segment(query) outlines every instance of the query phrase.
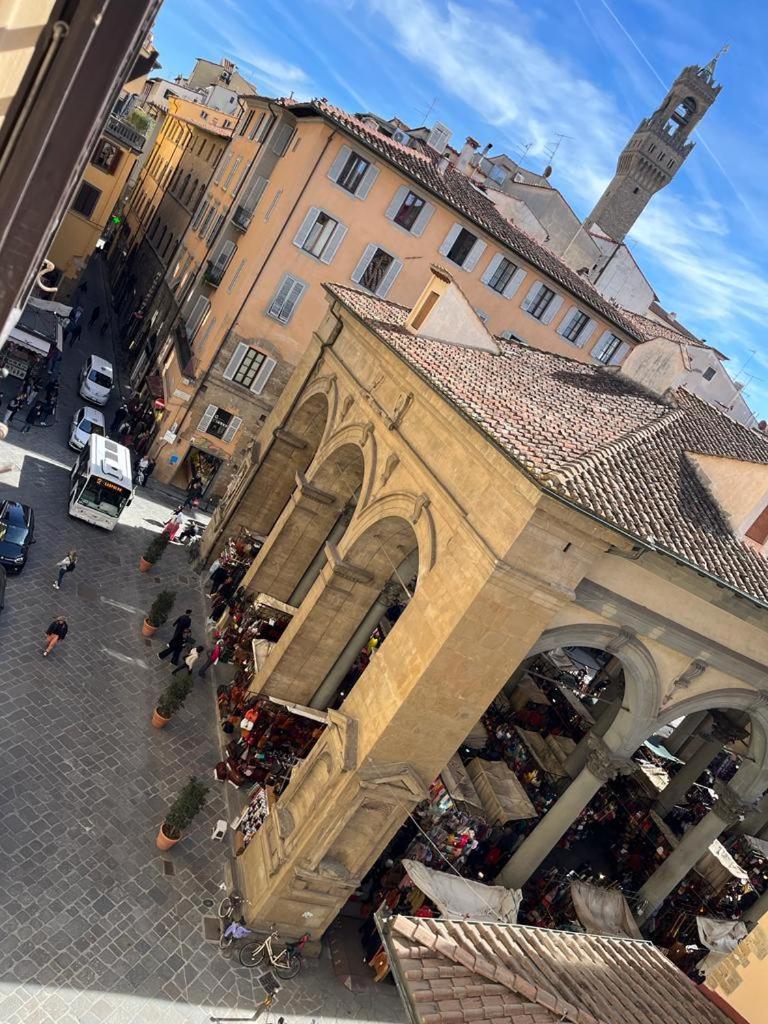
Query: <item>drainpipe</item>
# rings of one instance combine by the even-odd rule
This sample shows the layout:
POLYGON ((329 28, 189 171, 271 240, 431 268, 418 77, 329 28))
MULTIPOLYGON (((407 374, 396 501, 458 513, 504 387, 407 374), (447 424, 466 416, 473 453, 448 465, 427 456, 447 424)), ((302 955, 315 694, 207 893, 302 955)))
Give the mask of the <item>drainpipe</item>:
POLYGON ((309 703, 310 708, 326 710, 336 693, 342 681, 373 632, 390 607, 397 601, 405 589, 404 585, 418 569, 419 552, 417 547, 401 564, 386 585, 367 613, 309 703))

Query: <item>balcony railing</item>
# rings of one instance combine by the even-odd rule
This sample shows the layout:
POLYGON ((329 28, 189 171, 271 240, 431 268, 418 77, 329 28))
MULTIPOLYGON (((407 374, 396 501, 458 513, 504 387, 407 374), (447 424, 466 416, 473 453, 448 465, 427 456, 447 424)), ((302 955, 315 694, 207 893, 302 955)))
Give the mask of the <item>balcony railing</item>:
POLYGON ((245 231, 249 227, 253 214, 252 210, 242 205, 241 205, 236 208, 232 218, 233 225, 243 231, 245 231))
POLYGON ((209 261, 206 270, 204 271, 203 278, 206 283, 213 287, 217 287, 220 284, 226 270, 226 266, 220 266, 215 263, 209 261))
POLYGON ((105 126, 105 132, 123 144, 139 152, 143 149, 146 140, 144 135, 129 123, 117 117, 110 115, 105 126))

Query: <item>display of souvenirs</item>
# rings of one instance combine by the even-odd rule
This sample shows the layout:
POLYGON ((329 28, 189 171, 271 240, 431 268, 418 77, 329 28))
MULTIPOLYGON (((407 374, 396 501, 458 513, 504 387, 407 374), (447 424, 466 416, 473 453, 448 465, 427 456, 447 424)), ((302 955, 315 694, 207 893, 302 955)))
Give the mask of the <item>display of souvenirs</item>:
POLYGON ((242 853, 258 830, 259 830, 269 814, 269 807, 268 790, 258 785, 253 788, 249 796, 248 804, 238 819, 233 822, 231 827, 242 835, 242 845, 238 850, 238 854, 242 853))

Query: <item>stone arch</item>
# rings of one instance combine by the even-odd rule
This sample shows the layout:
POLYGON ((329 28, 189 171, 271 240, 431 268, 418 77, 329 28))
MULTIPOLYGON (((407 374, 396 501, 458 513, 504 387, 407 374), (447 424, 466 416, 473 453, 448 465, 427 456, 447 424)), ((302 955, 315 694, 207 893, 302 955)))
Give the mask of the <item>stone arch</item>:
POLYGON ((581 646, 602 649, 612 653, 623 665, 625 684, 625 702, 629 707, 620 711, 605 738, 610 747, 618 752, 629 755, 658 728, 657 712, 663 695, 661 679, 654 659, 645 645, 632 633, 607 624, 584 623, 557 627, 543 633, 529 653, 528 657, 543 653, 557 647, 581 646))
MULTIPOLYGON (((436 534, 434 520, 429 508, 429 502, 426 496, 403 492, 394 492, 379 497, 356 513, 344 538, 344 556, 356 561, 349 553, 352 547, 380 522, 387 521, 399 521, 410 529, 414 542, 406 554, 418 547, 418 573, 420 577, 430 570, 434 564, 436 555, 436 534)), ((408 537, 408 529, 404 529, 403 537, 408 537)))
POLYGON ((340 448, 355 448, 359 452, 363 466, 362 478, 360 482, 360 494, 357 505, 360 509, 367 503, 375 476, 377 449, 375 437, 366 424, 351 423, 336 430, 324 437, 307 472, 307 476, 314 484, 322 489, 322 484, 315 482, 322 465, 332 458, 340 448))

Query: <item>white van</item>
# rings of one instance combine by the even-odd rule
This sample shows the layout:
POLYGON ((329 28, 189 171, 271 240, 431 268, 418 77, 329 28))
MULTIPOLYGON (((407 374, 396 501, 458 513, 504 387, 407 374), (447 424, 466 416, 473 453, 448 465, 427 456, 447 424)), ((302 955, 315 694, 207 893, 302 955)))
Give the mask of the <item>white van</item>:
POLYGON ((96 355, 91 355, 86 360, 81 370, 79 392, 82 397, 99 405, 106 405, 110 396, 114 381, 113 368, 109 362, 96 355))

